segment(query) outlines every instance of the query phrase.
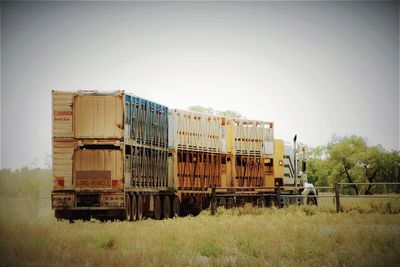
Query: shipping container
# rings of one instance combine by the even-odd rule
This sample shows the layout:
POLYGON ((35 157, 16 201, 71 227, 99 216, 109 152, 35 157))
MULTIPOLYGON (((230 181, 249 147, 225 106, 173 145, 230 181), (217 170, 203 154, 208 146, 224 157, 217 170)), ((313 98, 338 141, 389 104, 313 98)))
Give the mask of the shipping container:
POLYGON ((94 92, 79 92, 74 95, 73 109, 74 127, 74 137, 77 139, 122 139, 124 134, 123 129, 123 93, 118 91, 117 92, 108 94, 102 94, 94 92))
POLYGON ((95 91, 62 92, 56 91, 52 91, 53 113, 53 138, 73 138, 86 142, 90 142, 97 141, 98 143, 110 140, 119 140, 132 145, 146 145, 167 148, 168 144, 168 108, 162 105, 119 91, 107 93, 100 93, 95 91))
POLYGON ((169 148, 186 150, 191 151, 198 151, 214 153, 226 153, 225 122, 225 118, 219 116, 187 111, 175 109, 169 110, 168 117, 169 132, 168 143, 169 148))

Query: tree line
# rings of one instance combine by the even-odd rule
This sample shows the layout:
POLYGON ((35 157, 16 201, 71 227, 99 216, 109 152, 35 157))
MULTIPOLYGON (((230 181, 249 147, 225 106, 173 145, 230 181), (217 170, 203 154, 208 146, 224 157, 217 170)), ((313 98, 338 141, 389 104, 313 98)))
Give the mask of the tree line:
POLYGON ((317 186, 331 186, 337 183, 343 182, 350 183, 366 183, 366 185, 351 185, 347 188, 343 188, 349 193, 370 195, 376 193, 382 193, 386 191, 400 193, 400 186, 384 186, 373 184, 378 182, 385 183, 400 183, 400 152, 393 150, 390 151, 386 150, 380 145, 369 146, 366 138, 353 135, 353 136, 342 137, 333 135, 329 144, 312 148, 304 145, 307 161, 307 180, 317 186))

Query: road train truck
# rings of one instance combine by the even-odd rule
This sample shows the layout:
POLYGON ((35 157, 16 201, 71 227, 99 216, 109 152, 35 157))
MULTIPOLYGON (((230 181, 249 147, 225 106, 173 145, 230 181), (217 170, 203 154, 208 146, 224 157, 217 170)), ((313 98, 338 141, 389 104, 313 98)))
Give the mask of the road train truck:
POLYGON ((86 219, 93 217, 112 219, 141 220, 144 216, 159 219, 188 214, 195 214, 210 206, 211 197, 215 198, 219 206, 228 208, 250 202, 263 206, 270 205, 285 205, 291 203, 303 203, 316 204, 315 190, 306 180, 304 160, 296 154, 293 146, 275 138, 273 132, 273 123, 268 122, 228 118, 221 116, 171 109, 163 105, 120 91, 104 92, 80 90, 82 91, 52 91, 52 157, 54 181, 54 187, 51 198, 56 217, 60 219, 86 219))

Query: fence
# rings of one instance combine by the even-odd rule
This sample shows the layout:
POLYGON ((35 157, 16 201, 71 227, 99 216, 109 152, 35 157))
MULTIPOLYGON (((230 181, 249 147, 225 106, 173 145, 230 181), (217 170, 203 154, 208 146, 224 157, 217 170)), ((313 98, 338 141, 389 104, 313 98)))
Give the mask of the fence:
MULTIPOLYGON (((335 186, 318 186, 313 188, 316 190, 316 195, 307 196, 299 194, 283 194, 282 188, 280 186, 272 187, 267 187, 271 189, 273 188, 275 189, 274 193, 268 195, 273 195, 278 203, 278 207, 284 207, 284 198, 290 199, 313 198, 317 199, 316 205, 320 205, 319 203, 321 199, 332 199, 337 213, 342 212, 343 210, 341 203, 343 199, 355 198, 360 199, 400 199, 400 192, 399 194, 400 183, 336 183, 335 186), (365 186, 385 186, 384 194, 359 195, 343 194, 346 190, 343 190, 344 187, 350 187, 354 187, 365 186), (388 188, 395 186, 397 187, 395 193, 388 192, 388 188), (329 190, 333 191, 330 194, 325 192, 321 193, 320 191, 327 191, 329 190)), ((211 197, 211 214, 215 214, 216 204, 216 196, 215 187, 213 187, 211 197)), ((230 188, 233 189, 246 189, 244 188, 230 188)), ((291 203, 296 203, 296 201, 291 201, 291 203)))
POLYGON ((343 211, 341 205, 341 200, 350 198, 359 199, 392 199, 396 198, 400 199, 400 194, 397 193, 393 194, 387 192, 388 187, 400 186, 400 183, 336 183, 335 186, 327 186, 315 187, 317 192, 316 199, 327 198, 333 198, 336 210, 337 213, 343 211), (370 194, 366 195, 360 194, 345 194, 344 192, 349 190, 342 190, 347 187, 358 188, 359 190, 359 186, 367 186, 372 187, 377 185, 385 187, 384 194, 370 194), (333 190, 332 194, 325 194, 321 195, 320 192, 321 188, 323 190, 333 190))

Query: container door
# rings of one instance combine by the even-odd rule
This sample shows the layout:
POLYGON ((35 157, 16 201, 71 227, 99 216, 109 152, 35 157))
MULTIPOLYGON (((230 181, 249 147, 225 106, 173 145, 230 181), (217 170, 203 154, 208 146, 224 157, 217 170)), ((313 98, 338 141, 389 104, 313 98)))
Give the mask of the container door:
POLYGON ((75 95, 74 102, 74 116, 75 138, 82 139, 122 139, 124 134, 123 129, 123 99, 122 95, 75 95))
POLYGON ((75 151, 74 181, 75 189, 92 189, 94 188, 99 189, 118 189, 122 188, 123 182, 122 183, 123 175, 123 154, 121 149, 80 149, 75 151))

